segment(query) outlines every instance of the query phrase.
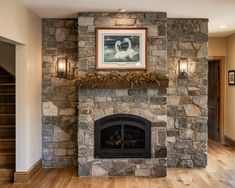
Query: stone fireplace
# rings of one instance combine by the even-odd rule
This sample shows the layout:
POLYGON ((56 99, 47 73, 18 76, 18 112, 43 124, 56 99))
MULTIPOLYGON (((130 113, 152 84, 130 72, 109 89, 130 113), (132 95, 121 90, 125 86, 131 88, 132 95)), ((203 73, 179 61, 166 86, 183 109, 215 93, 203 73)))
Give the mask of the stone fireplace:
POLYGON ((79 97, 78 134, 78 172, 79 176, 153 176, 162 177, 166 176, 167 157, 166 140, 167 109, 166 102, 166 88, 157 89, 79 89, 79 97), (94 135, 101 130, 105 131, 98 137, 94 135), (101 146, 103 143, 103 148, 94 148, 101 146), (131 137, 135 137, 131 141, 131 137))
MULTIPOLYGON (((79 176, 149 176, 162 177, 166 176, 167 158, 166 140, 167 116, 167 88, 159 88, 152 89, 146 88, 106 89, 102 88, 92 89, 79 89, 78 94, 79 98, 78 107, 78 172, 79 176), (97 140, 96 129, 98 129, 100 122, 111 117, 119 117, 117 120, 113 119, 112 123, 118 126, 112 130, 114 135, 110 135, 106 131, 106 135, 102 135, 102 139, 97 141, 101 145, 104 138, 106 143, 112 144, 115 135, 116 142, 121 142, 118 147, 122 150, 115 149, 111 154, 102 155, 107 151, 107 148, 96 148, 97 140), (138 148, 128 150, 126 145, 129 139, 116 137, 125 137, 125 133, 119 134, 119 132, 132 127, 140 127, 136 131, 144 131, 144 140, 140 141, 138 148), (127 125, 117 125, 117 121, 128 121, 122 115, 133 117, 129 121, 127 125), (97 150, 100 155, 97 156, 97 150), (108 136, 113 138, 105 138, 108 136)), ((79 75, 91 71, 95 71, 95 56, 93 56, 95 48, 95 27, 148 27, 148 70, 167 75, 166 15, 163 11, 158 13, 129 13, 125 14, 113 13, 79 13, 78 21, 79 61, 79 75)), ((105 72, 98 71, 100 74, 105 72)))
MULTIPOLYGON (((78 166, 79 176, 109 176, 124 175, 147 176, 166 176, 166 167, 206 167, 207 163, 207 73, 207 61, 208 19, 189 19, 167 18, 167 14, 163 12, 133 12, 129 13, 101 12, 78 13, 78 19, 43 19, 42 42, 43 61, 42 65, 43 77, 42 98, 43 102, 42 151, 43 167, 52 168, 78 166), (110 71, 96 71, 95 32, 95 27, 148 27, 148 71, 164 74, 169 78, 169 87, 165 88, 119 89, 78 89, 73 79, 61 79, 56 77, 56 63, 58 57, 66 55, 73 68, 69 75, 76 78, 82 74, 89 72, 105 73, 110 71), (151 156, 117 158, 96 156, 95 149, 95 130, 97 123, 106 118, 117 116, 122 114, 138 117, 149 122, 151 137, 150 147, 151 151, 151 156), (182 59, 188 59, 189 70, 188 80, 178 79, 178 62, 182 59)), ((122 144, 126 139, 121 139, 122 144)), ((107 140, 113 142, 112 138, 107 140)))

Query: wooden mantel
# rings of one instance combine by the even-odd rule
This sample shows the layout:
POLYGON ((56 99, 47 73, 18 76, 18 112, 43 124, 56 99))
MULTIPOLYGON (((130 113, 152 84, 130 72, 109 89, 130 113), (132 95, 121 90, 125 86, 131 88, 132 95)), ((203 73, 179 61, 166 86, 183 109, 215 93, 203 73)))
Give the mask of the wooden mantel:
POLYGON ((87 73, 84 75, 78 78, 77 81, 78 88, 83 89, 117 89, 136 88, 167 88, 168 86, 169 81, 165 76, 161 75, 158 74, 154 72, 140 73, 120 73, 113 72, 109 73, 102 74, 94 73, 87 73))

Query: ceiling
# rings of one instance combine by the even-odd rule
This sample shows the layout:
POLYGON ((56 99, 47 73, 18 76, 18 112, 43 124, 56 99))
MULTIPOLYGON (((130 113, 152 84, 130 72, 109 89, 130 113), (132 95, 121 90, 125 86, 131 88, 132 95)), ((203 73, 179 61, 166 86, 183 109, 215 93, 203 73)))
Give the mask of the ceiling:
POLYGON ((235 32, 235 0, 19 0, 22 2, 42 18, 55 18, 76 17, 78 12, 95 11, 117 11, 122 8, 127 11, 137 11, 141 12, 148 11, 160 11, 167 12, 169 18, 209 18, 209 36, 226 36, 231 34, 235 32), (225 28, 219 28, 222 26, 228 26, 225 28))

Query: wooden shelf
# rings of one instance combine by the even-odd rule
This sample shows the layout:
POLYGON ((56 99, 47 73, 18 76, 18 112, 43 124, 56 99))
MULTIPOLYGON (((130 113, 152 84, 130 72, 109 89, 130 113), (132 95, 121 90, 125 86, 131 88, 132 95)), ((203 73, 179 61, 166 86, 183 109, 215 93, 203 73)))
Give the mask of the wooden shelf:
POLYGON ((164 80, 159 80, 156 82, 139 84, 137 85, 130 85, 130 83, 126 82, 111 81, 103 82, 95 82, 91 84, 87 84, 86 86, 81 86, 78 88, 83 89, 118 89, 135 88, 167 88, 169 83, 168 79, 162 79, 164 80))

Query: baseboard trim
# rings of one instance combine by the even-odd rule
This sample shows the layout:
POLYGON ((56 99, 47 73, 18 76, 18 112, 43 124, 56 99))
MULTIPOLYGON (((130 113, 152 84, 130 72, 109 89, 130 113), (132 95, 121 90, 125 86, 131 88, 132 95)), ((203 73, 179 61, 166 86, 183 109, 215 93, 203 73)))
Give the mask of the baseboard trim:
POLYGON ((14 183, 29 183, 34 176, 42 169, 42 161, 41 159, 35 163, 27 172, 15 172, 14 177, 14 183))
POLYGON ((235 140, 232 139, 227 136, 224 136, 225 141, 225 145, 226 143, 227 145, 235 147, 235 140))

